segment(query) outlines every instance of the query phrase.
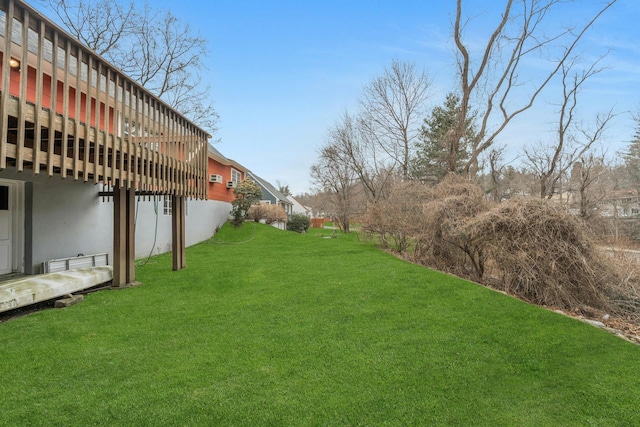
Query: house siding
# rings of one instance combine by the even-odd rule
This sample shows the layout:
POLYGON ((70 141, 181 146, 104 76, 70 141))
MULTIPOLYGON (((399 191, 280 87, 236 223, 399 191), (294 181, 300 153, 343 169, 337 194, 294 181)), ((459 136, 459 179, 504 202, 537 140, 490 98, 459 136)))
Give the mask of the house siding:
POLYGON ((223 178, 223 183, 208 183, 208 200, 215 200, 223 201, 231 203, 236 198, 233 189, 226 187, 226 182, 231 180, 231 171, 232 167, 228 165, 224 165, 209 157, 208 164, 208 174, 220 174, 223 178))

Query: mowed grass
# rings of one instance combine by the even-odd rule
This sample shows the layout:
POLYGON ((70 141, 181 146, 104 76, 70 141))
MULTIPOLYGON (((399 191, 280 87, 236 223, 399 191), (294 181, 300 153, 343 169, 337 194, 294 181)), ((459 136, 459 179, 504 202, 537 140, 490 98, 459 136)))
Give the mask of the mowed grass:
POLYGON ((102 291, 88 295, 83 303, 65 309, 47 310, 0 324, 1 353, 0 425, 15 426, 40 425, 102 425, 106 426, 231 425, 241 426, 344 425, 631 426, 640 424, 640 347, 589 325, 533 306, 468 282, 401 261, 353 235, 327 238, 332 232, 323 230, 301 235, 251 223, 237 229, 226 226, 210 241, 187 249, 187 270, 171 272, 171 255, 158 256, 136 272, 144 286, 120 291, 102 291))

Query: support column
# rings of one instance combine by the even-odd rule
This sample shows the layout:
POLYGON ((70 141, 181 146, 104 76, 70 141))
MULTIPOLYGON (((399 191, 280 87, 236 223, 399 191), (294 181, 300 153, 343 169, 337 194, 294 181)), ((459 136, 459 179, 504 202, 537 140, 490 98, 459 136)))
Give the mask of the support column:
POLYGON ((185 196, 172 196, 172 246, 173 268, 174 271, 183 269, 186 267, 185 236, 185 196))
POLYGON ((135 278, 135 193, 134 189, 121 188, 117 181, 113 191, 114 207, 114 217, 113 280, 112 288, 122 288, 139 285, 135 278))

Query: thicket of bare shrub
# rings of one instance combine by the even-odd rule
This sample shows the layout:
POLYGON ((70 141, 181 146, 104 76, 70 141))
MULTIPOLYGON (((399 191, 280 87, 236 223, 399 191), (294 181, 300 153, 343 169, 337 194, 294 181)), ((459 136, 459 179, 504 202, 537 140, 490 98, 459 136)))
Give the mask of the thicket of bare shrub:
POLYGON ((267 206, 270 206, 266 204, 255 204, 251 206, 250 206, 248 210, 247 218, 250 220, 256 221, 257 222, 261 220, 266 214, 267 206))
POLYGON ((609 265, 616 271, 616 280, 612 280, 608 287, 608 294, 611 305, 616 313, 623 316, 628 320, 638 326, 634 333, 640 338, 640 262, 635 255, 630 256, 622 252, 618 252, 606 260, 609 265))
POLYGON ((388 198, 379 201, 369 206, 366 212, 361 218, 361 230, 369 233, 378 235, 385 249, 390 247, 399 252, 403 252, 407 250, 410 238, 420 233, 423 219, 423 206, 432 196, 428 188, 423 184, 413 181, 396 184, 388 198))
POLYGON ((363 230, 380 235, 383 241, 391 242, 401 252, 406 249, 408 240, 412 242, 414 251, 403 254, 411 260, 433 268, 477 281, 533 303, 586 314, 607 312, 640 323, 640 267, 637 262, 606 257, 597 247, 588 229, 583 222, 562 207, 541 199, 514 199, 501 203, 489 203, 480 187, 471 182, 452 175, 433 188, 415 183, 404 183, 394 189, 392 197, 371 207, 363 219, 363 230), (635 268, 630 268, 630 262, 635 263, 635 268))
POLYGON ((267 224, 272 224, 279 221, 286 221, 287 217, 286 213, 282 207, 277 205, 263 203, 261 204, 255 204, 250 207, 248 213, 248 218, 252 220, 257 222, 262 221, 267 224))
POLYGON ((609 311, 611 307, 606 295, 607 285, 616 279, 615 271, 607 266, 602 256, 596 249, 587 231, 578 218, 569 214, 564 208, 541 199, 511 199, 468 221, 463 228, 468 244, 476 250, 477 262, 485 265, 480 280, 506 292, 537 304, 579 310, 590 308, 609 311))
POLYGON ((470 220, 488 209, 489 205, 480 187, 451 173, 442 182, 430 189, 429 201, 423 205, 420 233, 415 235, 415 249, 413 255, 413 259, 418 262, 443 271, 478 280, 482 266, 474 265, 476 256, 467 236, 463 234, 463 227, 470 220))

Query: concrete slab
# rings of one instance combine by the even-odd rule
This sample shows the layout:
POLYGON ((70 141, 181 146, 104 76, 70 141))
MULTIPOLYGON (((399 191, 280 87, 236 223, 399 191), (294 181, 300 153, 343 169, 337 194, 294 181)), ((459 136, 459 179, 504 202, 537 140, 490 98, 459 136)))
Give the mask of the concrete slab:
POLYGON ((113 279, 112 266, 96 266, 40 275, 26 276, 9 280, 5 282, 0 282, 0 312, 6 311, 73 293, 105 283, 113 279))

